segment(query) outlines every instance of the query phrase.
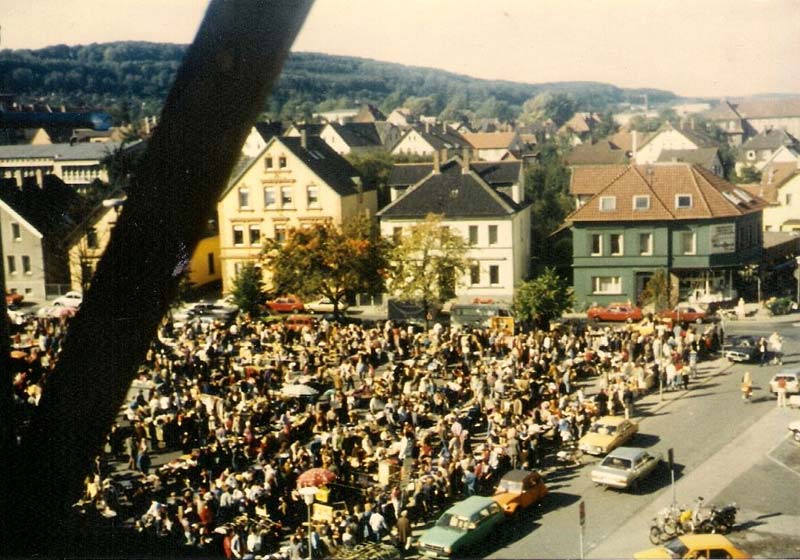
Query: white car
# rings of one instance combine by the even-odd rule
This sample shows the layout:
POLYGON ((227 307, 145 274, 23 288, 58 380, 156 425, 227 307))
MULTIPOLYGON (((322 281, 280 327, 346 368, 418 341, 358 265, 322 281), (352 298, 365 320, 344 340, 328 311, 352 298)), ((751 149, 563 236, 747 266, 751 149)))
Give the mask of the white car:
POLYGON ((65 294, 59 297, 53 301, 53 306, 61 306, 65 307, 78 308, 81 306, 83 297, 81 293, 76 291, 70 291, 65 294))
POLYGON ((794 370, 790 370, 788 371, 782 371, 774 375, 769 383, 770 387, 770 390, 773 394, 777 392, 777 387, 778 379, 782 378, 785 379, 786 385, 786 393, 800 393, 800 371, 794 370))
MULTIPOLYGON (((304 306, 307 312, 312 313, 333 313, 333 301, 328 298, 324 297, 313 301, 304 303, 304 306)), ((349 306, 346 302, 339 301, 339 311, 344 312, 349 306)))

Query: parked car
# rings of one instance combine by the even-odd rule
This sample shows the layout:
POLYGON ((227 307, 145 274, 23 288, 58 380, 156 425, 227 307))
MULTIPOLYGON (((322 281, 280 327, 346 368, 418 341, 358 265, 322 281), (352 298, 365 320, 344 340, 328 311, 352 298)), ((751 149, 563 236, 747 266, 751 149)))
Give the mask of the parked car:
POLYGON ((485 540, 504 519, 504 514, 500 506, 492 498, 480 496, 472 496, 464 500, 456 503, 442 514, 436 522, 434 526, 424 532, 418 540, 418 549, 421 554, 427 557, 437 557, 464 556, 466 552, 476 547, 485 540))
POLYGON ((15 291, 10 292, 6 291, 5 295, 7 307, 14 307, 20 304, 24 299, 24 295, 15 291))
POLYGON ((588 432, 579 440, 578 445, 579 449, 585 453, 593 455, 603 455, 620 446, 634 436, 638 430, 638 423, 620 416, 604 416, 595 421, 591 426, 588 432))
POLYGON ((738 362, 752 362, 760 359, 760 353, 758 349, 758 338, 750 335, 727 336, 723 348, 724 355, 729 361, 738 362))
POLYGON ((659 547, 651 548, 638 552, 633 555, 635 559, 656 559, 660 558, 671 559, 684 558, 688 559, 711 558, 752 558, 747 553, 737 547, 725 536, 717 534, 687 534, 676 537, 659 547))
POLYGON ((644 317, 641 308, 625 303, 612 303, 606 306, 595 306, 590 308, 587 312, 588 319, 594 321, 639 321, 644 317))
POLYGON ((788 425, 788 429, 791 433, 794 440, 800 443, 800 420, 795 420, 788 425))
POLYGON ((271 311, 279 313, 296 313, 305 311, 303 300, 297 296, 291 295, 284 295, 286 296, 281 296, 267 302, 267 306, 271 311))
MULTIPOLYGON (((333 313, 334 309, 334 302, 329 298, 323 297, 311 302, 304 303, 305 310, 309 313, 315 314, 316 313, 333 313)), ((338 310, 343 313, 349 306, 346 302, 340 301, 338 305, 338 310)))
POLYGON ((187 312, 187 317, 207 317, 227 322, 233 319, 238 313, 239 309, 235 306, 225 306, 214 303, 199 302, 193 305, 187 312))
POLYGON ((660 464, 661 456, 657 454, 652 454, 644 449, 632 447, 619 447, 609 453, 591 473, 592 482, 620 489, 626 489, 632 487, 637 487, 640 480, 652 472, 660 464))
POLYGON ((70 291, 65 294, 57 298, 53 302, 52 306, 61 306, 75 308, 79 308, 82 303, 82 293, 75 291, 70 291))
POLYGON ((786 383, 786 393, 800 393, 800 370, 784 370, 774 375, 769 383, 771 393, 776 393, 779 379, 783 378, 786 383))
POLYGON ((672 322, 681 324, 686 323, 697 323, 699 324, 709 319, 707 312, 702 308, 693 304, 683 303, 670 310, 662 312, 660 316, 664 319, 668 319, 672 322))
POLYGON ((501 507, 507 515, 512 515, 519 509, 523 509, 537 502, 547 495, 548 490, 539 472, 516 469, 506 473, 499 482, 493 498, 501 507))

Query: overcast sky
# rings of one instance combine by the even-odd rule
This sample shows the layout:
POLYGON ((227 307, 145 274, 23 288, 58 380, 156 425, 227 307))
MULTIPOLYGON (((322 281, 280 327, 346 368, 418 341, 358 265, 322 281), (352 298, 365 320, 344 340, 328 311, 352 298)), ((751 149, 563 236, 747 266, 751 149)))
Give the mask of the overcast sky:
MULTIPOLYGON (((667 89, 684 96, 730 96, 769 92, 800 93, 798 58, 800 51, 800 0, 317 0, 293 50, 357 56, 407 64, 434 67, 482 78, 504 79, 534 83, 573 80, 602 81, 625 87, 651 87, 667 89)), ((0 13, 1 48, 36 48, 61 43, 70 45, 123 40, 137 40, 190 43, 207 5, 207 0, 2 0, 6 5, 0 13)))

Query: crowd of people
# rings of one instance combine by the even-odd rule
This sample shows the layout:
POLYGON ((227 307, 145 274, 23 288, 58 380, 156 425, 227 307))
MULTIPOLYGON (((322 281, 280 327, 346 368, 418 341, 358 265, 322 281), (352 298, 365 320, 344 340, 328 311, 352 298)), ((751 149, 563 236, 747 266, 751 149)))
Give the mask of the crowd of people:
MULTIPOLYGON (((166 320, 145 359, 94 472, 88 474, 81 509, 108 524, 134 524, 138 531, 172 540, 180 548, 233 558, 275 555, 292 558, 322 557, 363 542, 391 542, 407 550, 412 526, 432 519, 452 502, 474 494, 490 494, 499 478, 511 468, 537 469, 549 466, 560 444, 578 439, 598 416, 613 414, 634 416, 637 397, 658 385, 668 390, 688 386, 697 362, 719 349, 723 334, 718 324, 687 328, 662 326, 646 334, 625 328, 594 330, 578 323, 514 334, 481 328, 452 329, 437 323, 427 330, 389 322, 341 325, 329 319, 298 329, 241 315, 228 325, 196 317, 181 324, 166 320), (297 477, 313 467, 333 472, 336 480, 320 490, 310 526, 306 504, 297 489, 297 477)), ((34 408, 54 364, 67 320, 34 318, 14 336, 18 370, 13 382, 18 405, 28 413, 34 408)))

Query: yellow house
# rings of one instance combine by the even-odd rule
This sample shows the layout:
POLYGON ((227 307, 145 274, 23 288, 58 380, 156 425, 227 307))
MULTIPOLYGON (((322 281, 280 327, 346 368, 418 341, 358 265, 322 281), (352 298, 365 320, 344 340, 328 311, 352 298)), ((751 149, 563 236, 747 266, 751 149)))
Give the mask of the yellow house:
MULTIPOLYGON (((108 244, 113 230, 122 211, 126 195, 120 192, 118 197, 106 199, 92 211, 88 218, 67 237, 71 289, 84 292, 88 287, 97 265, 108 244)), ((195 286, 201 286, 220 280, 220 263, 219 236, 213 219, 206 234, 199 242, 188 264, 188 281, 195 286)))
POLYGON ((282 239, 288 229, 323 221, 332 221, 336 226, 357 215, 374 216, 377 210, 377 194, 374 187, 363 185, 360 176, 353 166, 319 138, 302 134, 298 137, 273 137, 256 157, 243 156, 233 172, 228 186, 218 201, 223 294, 231 291, 234 280, 245 263, 259 263, 264 238, 282 239))
MULTIPOLYGON (((770 203, 763 211, 763 222, 765 231, 800 231, 800 218, 798 218, 798 209, 800 209, 800 169, 795 161, 782 163, 772 163, 765 168, 762 174, 761 184, 757 186, 758 194, 770 203)), ((753 192, 755 188, 748 189, 753 192)))

